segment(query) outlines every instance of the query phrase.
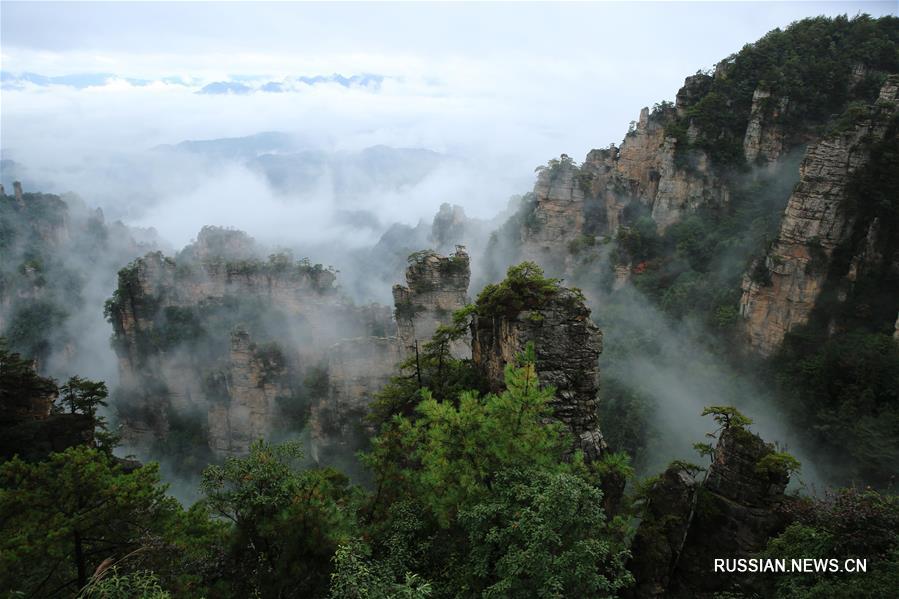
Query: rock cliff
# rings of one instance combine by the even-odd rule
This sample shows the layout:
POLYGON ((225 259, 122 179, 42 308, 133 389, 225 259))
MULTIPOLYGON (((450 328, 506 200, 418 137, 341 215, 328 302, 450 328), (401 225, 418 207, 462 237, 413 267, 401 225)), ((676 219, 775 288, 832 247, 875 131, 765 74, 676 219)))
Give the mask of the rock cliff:
POLYGON ((789 98, 773 98, 771 92, 764 89, 759 88, 754 91, 749 121, 743 141, 743 150, 746 161, 750 164, 761 163, 769 164, 781 157, 784 149, 784 132, 778 121, 787 110, 789 105, 789 98))
POLYGON ((325 398, 311 395, 303 382, 313 370, 327 368, 328 347, 342 339, 383 332, 393 328, 389 310, 373 306, 359 307, 344 299, 336 289, 334 273, 317 265, 295 261, 285 254, 274 254, 266 260, 256 257, 257 248, 251 239, 241 232, 204 227, 196 241, 174 259, 152 252, 120 272, 118 289, 106 309, 114 328, 114 344, 119 355, 122 387, 119 408, 130 442, 144 444, 168 434, 173 414, 193 414, 200 420, 209 448, 220 454, 243 454, 254 439, 268 436, 278 427, 301 428, 312 404, 325 398))
POLYGON ((567 425, 575 437, 577 448, 582 450, 588 459, 596 459, 605 447, 598 420, 597 409, 597 397, 599 389, 599 372, 598 359, 602 349, 602 334, 590 318, 590 313, 580 292, 560 287, 537 303, 515 312, 489 310, 480 300, 476 306, 477 311, 472 323, 472 359, 475 366, 481 370, 493 392, 502 389, 504 368, 533 341, 536 352, 536 370, 542 384, 552 385, 556 391, 553 409, 555 417, 567 425))
POLYGON ((678 463, 672 464, 648 490, 642 520, 637 531, 630 568, 638 582, 630 595, 634 597, 710 596, 715 592, 737 590, 748 581, 726 576, 711 576, 715 557, 739 558, 751 556, 764 548, 769 538, 779 533, 788 524, 783 507, 789 500, 784 493, 789 477, 789 471, 772 459, 777 456, 773 447, 743 428, 735 426, 722 430, 705 480, 697 481, 693 467, 678 463))
MULTIPOLYGON (((470 276, 469 257, 462 247, 448 257, 427 250, 412 255, 406 274, 407 286, 395 286, 396 310, 374 304, 359 307, 341 296, 334 272, 280 253, 262 259, 258 245, 242 232, 208 227, 174 259, 152 252, 120 272, 118 289, 107 307, 120 364, 121 388, 117 405, 130 444, 147 447, 171 434, 182 435, 185 417, 191 419, 192 443, 203 443, 218 455, 244 454, 255 439, 308 426, 313 458, 326 460, 342 452, 351 453, 368 433, 363 417, 371 399, 397 371, 398 364, 415 351, 415 344, 427 341, 439 325, 452 322, 452 313, 466 304, 470 276)), ((468 339, 462 339, 451 349, 459 357, 471 356, 468 339)))
MULTIPOLYGON (((452 323, 452 313, 468 304, 467 292, 470 280, 470 259, 464 248, 457 246, 456 251, 448 256, 442 256, 433 251, 428 250, 411 254, 406 272, 406 286, 394 285, 393 290, 398 337, 406 355, 414 354, 416 345, 427 341, 432 337, 438 326, 452 323)), ((451 349, 453 355, 460 358, 470 357, 469 339, 456 340, 451 349)))
POLYGON ((93 444, 94 438, 95 419, 90 414, 76 413, 63 413, 60 406, 55 404, 59 393, 55 381, 39 376, 34 369, 34 363, 0 345, 0 462, 16 455, 26 460, 44 460, 50 453, 59 452, 76 445, 93 444))
POLYGON ((396 337, 360 337, 340 341, 329 348, 327 355, 328 390, 326 395, 312 406, 310 417, 310 434, 313 441, 313 458, 319 461, 328 461, 329 456, 349 453, 362 447, 366 439, 374 433, 366 420, 369 405, 377 394, 397 371, 398 364, 403 361, 403 348, 396 337))
POLYGON ((878 255, 878 225, 876 221, 860 222, 848 199, 853 179, 869 161, 873 147, 888 136, 896 137, 896 130, 891 125, 897 114, 897 92, 899 77, 893 75, 885 83, 876 104, 855 115, 855 122, 809 147, 800 167, 800 181, 791 195, 782 219, 779 234, 764 258, 757 260, 743 278, 740 313, 743 318, 743 327, 749 346, 759 354, 769 355, 777 349, 788 331, 807 322, 821 295, 828 278, 842 278, 851 283, 861 262, 883 262, 883 255, 878 255), (855 258, 848 264, 835 262, 835 254, 842 248, 855 258), (848 249, 847 242, 861 235, 868 242, 848 249), (834 268, 841 268, 843 272, 833 272, 834 268))

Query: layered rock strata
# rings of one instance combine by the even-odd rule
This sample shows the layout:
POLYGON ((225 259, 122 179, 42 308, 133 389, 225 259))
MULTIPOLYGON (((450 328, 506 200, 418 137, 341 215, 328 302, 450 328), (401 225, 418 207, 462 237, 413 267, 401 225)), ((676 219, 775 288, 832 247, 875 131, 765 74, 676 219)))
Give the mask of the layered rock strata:
MULTIPOLYGON (((393 290, 398 336, 405 355, 413 355, 417 346, 428 341, 434 334, 439 326, 452 323, 452 313, 462 308, 468 303, 467 293, 470 280, 470 259, 463 247, 457 245, 456 251, 446 257, 431 251, 418 252, 410 256, 405 275, 406 285, 394 285, 393 290)), ((470 344, 468 338, 459 338, 451 347, 451 354, 459 358, 470 357, 470 344)))
POLYGON ((563 288, 538 309, 522 312, 515 316, 476 316, 472 324, 472 361, 484 374, 492 391, 500 391, 503 386, 505 366, 516 358, 532 341, 536 350, 536 371, 542 384, 554 386, 556 393, 552 405, 554 416, 571 429, 576 441, 576 448, 582 450, 588 459, 597 459, 605 447, 598 420, 597 409, 597 397, 599 389, 599 372, 598 359, 602 349, 602 334, 590 318, 590 312, 580 295, 571 290, 563 288))
MULTIPOLYGON (((785 334, 796 327, 807 323, 828 278, 838 274, 853 279, 852 264, 846 273, 831 273, 835 251, 852 238, 856 224, 856 215, 847 206, 846 200, 854 175, 868 163, 873 145, 884 139, 899 108, 897 101, 899 77, 891 76, 882 88, 877 104, 845 131, 838 132, 809 147, 800 167, 800 180, 788 201, 778 235, 764 258, 755 262, 743 278, 740 306, 743 328, 749 347, 759 354, 768 356, 778 348, 785 334)), ((876 222, 872 222, 865 236, 873 238, 877 236, 876 222)), ((870 261, 877 258, 868 251, 870 261)))

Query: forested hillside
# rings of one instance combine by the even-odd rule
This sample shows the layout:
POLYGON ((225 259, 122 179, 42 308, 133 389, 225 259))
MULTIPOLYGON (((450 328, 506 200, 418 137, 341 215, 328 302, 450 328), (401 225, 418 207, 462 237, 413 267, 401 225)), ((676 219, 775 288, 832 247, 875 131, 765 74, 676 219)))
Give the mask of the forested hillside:
POLYGON ((430 227, 390 226, 350 274, 255 240, 239 229, 207 225, 181 251, 161 251, 153 233, 110 222, 74 197, 0 189, 0 594, 10 597, 328 597, 341 598, 434 597, 886 597, 899 585, 899 512, 895 478, 899 441, 899 17, 810 18, 773 32, 685 81, 674 100, 643 109, 617 145, 591 151, 581 163, 565 154, 537 168, 534 189, 513 201, 511 216, 489 235, 459 207, 442 206, 430 227), (712 573, 713 558, 867 559, 867 573, 712 573), (392 307, 350 298, 377 285, 392 291, 392 307))

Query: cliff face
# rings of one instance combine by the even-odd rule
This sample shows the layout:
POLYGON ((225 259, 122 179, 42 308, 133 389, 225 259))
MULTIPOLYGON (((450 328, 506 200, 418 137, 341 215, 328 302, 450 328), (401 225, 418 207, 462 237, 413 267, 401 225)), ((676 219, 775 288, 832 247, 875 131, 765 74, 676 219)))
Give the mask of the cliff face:
MULTIPOLYGON (((406 274, 407 285, 394 287, 396 322, 387 306, 356 306, 341 296, 333 272, 279 255, 260 260, 255 242, 241 232, 207 228, 174 259, 151 253, 120 273, 119 288, 107 308, 115 330, 114 342, 120 359, 122 398, 117 404, 130 444, 149 446, 182 425, 186 415, 198 422, 208 448, 220 455, 244 454, 255 439, 308 426, 314 459, 324 459, 353 450, 368 431, 363 418, 370 401, 397 371, 398 364, 415 351, 415 342, 426 342, 440 324, 450 324, 453 311, 465 306, 470 275, 468 254, 461 248, 448 257, 428 251, 413 254, 406 274)), ((471 356, 467 338, 451 348, 458 357, 471 356)))
POLYGON ((504 378, 503 373, 505 366, 524 350, 529 342, 533 342, 536 350, 536 370, 541 383, 554 386, 556 391, 553 407, 554 415, 571 429, 578 445, 588 459, 596 459, 605 447, 598 421, 596 400, 599 389, 599 374, 598 359, 602 349, 602 334, 590 318, 590 312, 580 295, 563 287, 541 307, 521 312, 517 316, 497 315, 477 315, 472 324, 472 358, 475 366, 482 370, 493 391, 501 390, 504 378))
POLYGON ((34 369, 34 363, 0 346, 0 462, 16 455, 26 460, 44 460, 50 453, 63 451, 72 446, 83 444, 93 444, 95 421, 91 415, 80 413, 62 413, 61 406, 55 405, 58 394, 56 383, 52 380, 38 376, 34 369))
POLYGON ((677 96, 677 105, 661 104, 652 111, 645 107, 619 147, 614 146, 590 151, 579 167, 566 154, 540 169, 533 193, 532 206, 521 225, 520 245, 522 258, 535 261, 554 273, 570 272, 573 265, 573 246, 583 240, 591 241, 596 237, 614 237, 629 220, 629 214, 645 213, 651 216, 660 232, 683 219, 685 215, 704 207, 723 207, 730 201, 730 190, 714 171, 708 156, 702 149, 685 147, 698 131, 692 124, 685 137, 678 138, 669 130, 679 114, 683 114, 702 97, 711 78, 704 75, 689 76, 677 96))
POLYGON ((37 371, 63 379, 77 371, 98 379, 107 375, 104 351, 96 349, 94 333, 104 325, 96 307, 102 304, 106 290, 114 284, 116 271, 134 255, 145 252, 152 247, 152 243, 142 243, 140 232, 118 223, 107 223, 100 209, 90 209, 76 196, 69 194, 63 196, 28 192, 16 181, 13 197, 0 193, 0 337, 4 337, 11 349, 37 361, 37 371))
POLYGON ((762 163, 769 164, 776 161, 782 155, 784 148, 784 132, 776 120, 787 111, 789 104, 789 98, 773 98, 771 92, 758 87, 753 94, 749 121, 743 141, 743 150, 746 161, 750 164, 762 163))
POLYGON ((781 508, 788 500, 784 493, 790 477, 786 471, 761 468, 762 460, 773 453, 774 449, 759 437, 741 429, 733 428, 724 431, 721 435, 706 479, 700 488, 696 506, 677 566, 678 583, 681 587, 710 592, 722 589, 722 580, 709 576, 715 556, 747 557, 762 550, 769 539, 783 530, 788 521, 781 508))
POLYGON ((106 309, 115 329, 115 345, 119 355, 123 398, 118 405, 130 442, 144 444, 169 433, 174 416, 188 414, 200 420, 209 448, 220 454, 243 454, 255 439, 269 436, 277 428, 301 428, 312 404, 325 400, 326 391, 309 392, 304 381, 312 371, 327 369, 329 347, 343 338, 388 331, 392 328, 389 310, 372 306, 358 307, 340 297, 333 272, 277 254, 264 261, 256 257, 253 241, 240 232, 207 228, 175 260, 151 253, 120 273, 119 288, 106 309))
POLYGON ((853 178, 869 161, 872 147, 889 133, 891 120, 897 113, 897 93, 899 77, 893 76, 884 84, 876 105, 867 109, 847 130, 832 135, 809 147, 800 168, 800 180, 788 202, 778 236, 765 257, 755 263, 743 279, 740 312, 749 346, 759 354, 769 355, 777 349, 786 333, 797 326, 807 323, 829 277, 841 277, 851 282, 860 262, 876 262, 884 260, 877 252, 878 222, 860 223, 867 231, 857 232, 857 216, 847 206, 847 197, 853 178), (841 273, 833 272, 835 252, 858 234, 863 234, 869 242, 855 250, 853 262, 841 273))
POLYGON ((369 405, 377 394, 397 371, 397 367, 403 360, 403 348, 396 337, 361 337, 340 341, 329 348, 327 355, 327 374, 329 383, 327 395, 312 406, 310 417, 310 432, 313 443, 313 459, 327 461, 328 455, 344 454, 361 448, 363 440, 375 433, 365 420, 369 405))
POLYGON ((533 192, 533 211, 531 217, 522 226, 522 259, 538 262, 553 271, 563 271, 568 261, 567 245, 582 235, 584 227, 584 209, 585 191, 579 176, 579 170, 567 155, 562 155, 561 159, 540 170, 533 192))
POLYGON ((693 471, 680 464, 673 464, 648 491, 643 517, 636 534, 630 568, 638 582, 630 596, 637 597, 690 596, 734 589, 745 581, 720 575, 712 577, 714 557, 736 558, 751 556, 764 548, 769 538, 779 533, 788 523, 780 508, 787 500, 784 491, 789 480, 788 471, 765 467, 764 459, 775 451, 759 437, 741 428, 733 427, 722 431, 707 475, 701 483, 693 477, 693 471))
MULTIPOLYGON (((468 304, 467 292, 470 280, 470 259, 464 248, 458 245, 454 254, 443 256, 431 251, 419 252, 410 256, 406 276, 406 286, 394 285, 393 290, 398 337, 406 355, 414 354, 416 346, 430 339, 439 326, 452 323, 452 313, 468 304)), ((469 341, 463 338, 454 343, 451 349, 453 355, 460 358, 470 357, 469 341)))

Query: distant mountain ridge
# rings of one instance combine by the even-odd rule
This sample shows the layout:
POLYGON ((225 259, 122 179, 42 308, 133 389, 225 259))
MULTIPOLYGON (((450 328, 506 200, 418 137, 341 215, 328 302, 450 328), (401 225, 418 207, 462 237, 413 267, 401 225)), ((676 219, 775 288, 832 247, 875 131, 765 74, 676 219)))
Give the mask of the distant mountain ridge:
POLYGON ((80 90, 92 87, 103 87, 114 81, 124 81, 134 86, 149 86, 157 83, 171 85, 178 85, 189 88, 196 88, 196 93, 206 95, 243 95, 257 92, 268 93, 280 93, 301 91, 309 87, 324 84, 335 84, 343 88, 366 88, 376 91, 387 77, 379 74, 365 73, 354 74, 347 76, 339 73, 295 76, 276 78, 264 75, 232 75, 226 79, 208 82, 196 77, 185 78, 178 76, 168 76, 155 79, 130 77, 112 73, 79 73, 51 76, 30 72, 14 73, 3 69, 0 73, 0 89, 9 90, 21 90, 30 85, 44 87, 57 85, 69 87, 80 90))

